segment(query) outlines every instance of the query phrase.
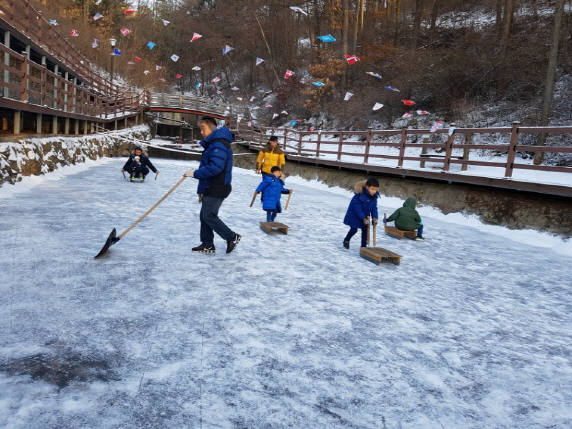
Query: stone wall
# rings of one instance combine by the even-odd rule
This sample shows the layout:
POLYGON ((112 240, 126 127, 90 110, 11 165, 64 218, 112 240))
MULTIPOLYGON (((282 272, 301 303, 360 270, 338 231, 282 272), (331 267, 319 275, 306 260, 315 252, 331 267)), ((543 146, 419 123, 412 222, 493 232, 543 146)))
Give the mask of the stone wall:
MULTIPOLYGON (((532 229, 551 233, 567 239, 572 236, 572 199, 568 198, 484 187, 462 185, 392 177, 375 174, 360 173, 316 166, 287 162, 285 169, 287 176, 298 176, 310 180, 318 180, 331 186, 338 186, 352 191, 355 183, 368 177, 377 177, 380 183, 380 195, 405 199, 410 196, 416 197, 420 206, 432 206, 446 213, 461 213, 478 216, 483 223, 503 226, 513 229, 532 229)), ((256 156, 241 155, 235 157, 234 164, 243 168, 254 169, 256 156)), ((233 145, 235 153, 248 152, 245 148, 239 145, 233 145)))
POLYGON ((103 157, 128 156, 135 145, 130 139, 149 140, 149 128, 145 125, 141 125, 120 131, 108 132, 104 134, 97 134, 71 137, 67 136, 38 137, 34 136, 11 136, 9 142, 0 142, 0 186, 6 183, 15 183, 21 180, 23 176, 38 175, 53 171, 62 166, 85 162, 88 158, 93 160, 103 157))

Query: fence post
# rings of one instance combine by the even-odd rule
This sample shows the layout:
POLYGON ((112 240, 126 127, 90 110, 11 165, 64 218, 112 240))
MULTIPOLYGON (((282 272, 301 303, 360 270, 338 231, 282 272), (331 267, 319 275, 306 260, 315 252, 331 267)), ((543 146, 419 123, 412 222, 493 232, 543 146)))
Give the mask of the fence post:
POLYGON ((287 147, 286 149, 287 143, 287 137, 288 129, 286 128, 284 128, 284 137, 283 150, 286 151, 287 147))
POLYGON ((301 156, 302 140, 302 132, 300 131, 298 131, 299 135, 298 142, 298 155, 301 156))
MULTIPOLYGON (((473 133, 467 133, 469 134, 465 134, 465 145, 472 145, 473 139, 473 133)), ((465 148, 463 152, 463 161, 468 161, 469 159, 470 153, 470 149, 469 148, 465 148)), ((462 165, 462 171, 467 171, 468 167, 468 164, 464 163, 462 165)), ((471 128, 474 126, 472 125, 467 125, 466 128, 471 128)))
POLYGON ((341 155, 343 144, 343 131, 340 131, 339 140, 338 152, 337 157, 337 161, 340 161, 341 159, 341 155))
POLYGON ((402 130, 402 135, 400 143, 400 149, 398 163, 398 168, 402 168, 403 164, 403 159, 405 152, 405 147, 407 139, 407 129, 405 126, 402 130))
POLYGON ((364 157, 364 164, 366 164, 368 163, 370 148, 371 139, 372 135, 372 128, 370 127, 368 127, 366 141, 366 145, 364 157))
POLYGON ((520 122, 516 121, 512 123, 511 136, 507 156, 507 160, 505 174, 505 178, 511 178, 513 170, 514 162, 516 154, 516 147, 518 143, 518 136, 519 132, 520 122))
MULTIPOLYGON (((428 134, 424 134, 422 137, 423 146, 424 145, 429 143, 429 136, 428 134)), ((429 149, 425 146, 422 147, 421 155, 427 154, 428 150, 429 149)), ((424 161, 420 161, 420 168, 425 168, 426 161, 422 160, 424 161)))
POLYGON ((316 154, 316 158, 319 158, 320 154, 321 135, 321 130, 318 130, 317 133, 317 141, 316 154))
POLYGON ((443 171, 449 171, 452 152, 452 147, 454 142, 455 130, 455 123, 451 123, 449 127, 452 132, 450 130, 446 145, 445 159, 443 167, 443 171))

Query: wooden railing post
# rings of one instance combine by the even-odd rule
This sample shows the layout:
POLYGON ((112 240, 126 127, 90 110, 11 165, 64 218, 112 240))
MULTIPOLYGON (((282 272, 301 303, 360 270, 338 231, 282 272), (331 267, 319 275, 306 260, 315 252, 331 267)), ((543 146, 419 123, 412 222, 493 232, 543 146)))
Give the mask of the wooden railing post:
POLYGON ((339 143, 337 157, 337 161, 340 161, 341 159, 341 154, 343 146, 343 131, 340 131, 339 139, 339 143))
POLYGON ((403 158, 405 154, 405 147, 407 139, 407 129, 405 126, 402 130, 402 134, 400 144, 400 149, 398 163, 398 167, 402 169, 403 163, 403 158))
POLYGON ((284 128, 284 137, 283 150, 286 151, 287 147, 287 137, 288 129, 286 128, 284 128))
MULTIPOLYGON (((422 142, 424 146, 422 148, 421 155, 427 154, 428 150, 428 149, 425 145, 429 143, 429 136, 428 134, 424 134, 422 137, 422 142)), ((420 161, 420 168, 425 168, 425 163, 427 163, 423 160, 424 161, 420 161)))
POLYGON ((299 157, 301 155, 302 143, 302 132, 298 131, 299 135, 298 142, 298 153, 299 157))
POLYGON ((370 149, 370 145, 372 136, 372 128, 370 127, 368 127, 366 140, 366 144, 364 158, 364 164, 367 164, 368 162, 370 149))
POLYGON ((516 149, 518 142, 518 136, 519 132, 520 122, 516 121, 512 123, 511 136, 507 156, 507 160, 505 174, 505 178, 511 178, 513 170, 514 162, 516 155, 516 149))
MULTIPOLYGON (((465 134, 465 145, 472 145, 473 141, 473 133, 469 133, 465 134)), ((470 153, 470 149, 466 147, 463 151, 463 161, 468 161, 469 159, 470 153)), ((464 163, 462 165, 462 171, 467 171, 468 167, 468 164, 464 163)), ((466 128, 471 128, 474 126, 472 125, 467 125, 466 128)))
POLYGON ((317 133, 317 139, 316 154, 316 158, 318 158, 320 157, 320 153, 321 135, 321 130, 318 130, 317 133))
POLYGON ((455 124, 451 123, 449 128, 450 128, 448 137, 446 145, 445 159, 443 167, 443 171, 449 171, 450 167, 450 163, 452 152, 452 147, 454 142, 455 130, 455 124))

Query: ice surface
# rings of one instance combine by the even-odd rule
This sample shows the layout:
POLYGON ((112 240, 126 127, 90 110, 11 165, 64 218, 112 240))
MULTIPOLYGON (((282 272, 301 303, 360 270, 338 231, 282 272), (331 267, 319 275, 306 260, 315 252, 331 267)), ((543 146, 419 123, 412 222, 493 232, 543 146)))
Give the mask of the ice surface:
MULTIPOLYGON (((355 237, 348 252, 340 246, 347 228, 341 223, 352 193, 298 178, 286 179, 294 191, 289 208, 276 219, 290 226, 289 235, 266 235, 257 224, 266 217, 258 204, 248 207, 260 177, 247 170, 234 169, 234 191, 221 207, 221 218, 243 237, 235 252, 225 255, 225 243, 217 237, 215 255, 192 254, 190 248, 198 244, 198 209, 195 179, 187 179, 159 207, 110 249, 104 258, 94 259, 114 226, 120 234, 161 198, 195 162, 153 159, 161 172, 155 182, 151 175, 145 183, 128 183, 119 171, 125 159, 106 159, 70 167, 0 188, 0 426, 13 429, 78 428, 532 428, 572 427, 572 302, 569 265, 572 244, 546 234, 481 225, 475 218, 442 214, 432 208, 421 208, 427 242, 400 241, 378 234, 378 245, 403 255, 401 266, 375 265, 359 257, 355 237)), ((399 199, 382 197, 379 209, 390 213, 402 203, 399 199)))

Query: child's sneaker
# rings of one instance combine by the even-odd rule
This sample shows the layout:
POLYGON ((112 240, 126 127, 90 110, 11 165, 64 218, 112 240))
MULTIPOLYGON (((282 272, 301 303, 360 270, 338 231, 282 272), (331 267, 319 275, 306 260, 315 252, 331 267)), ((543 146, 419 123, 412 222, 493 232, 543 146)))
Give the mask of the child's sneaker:
POLYGON ((345 249, 349 249, 351 247, 349 246, 350 242, 346 240, 343 242, 343 246, 345 249))
POLYGON ((134 182, 134 176, 130 176, 130 181, 133 182, 134 182))
POLYGON ((415 239, 417 241, 425 241, 425 238, 421 236, 416 236, 415 239))
POLYGON ((236 234, 234 238, 230 240, 227 240, 227 247, 226 252, 227 254, 232 252, 236 246, 240 241, 241 237, 240 235, 236 234))
POLYGON ((204 244, 199 245, 199 246, 192 248, 192 252, 195 253, 215 253, 215 249, 214 245, 209 246, 205 246, 204 244))

